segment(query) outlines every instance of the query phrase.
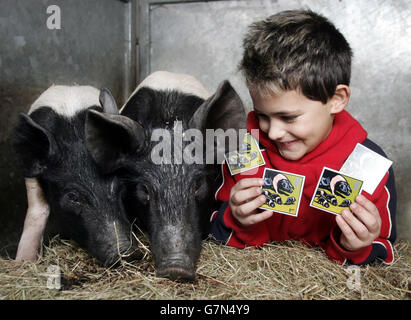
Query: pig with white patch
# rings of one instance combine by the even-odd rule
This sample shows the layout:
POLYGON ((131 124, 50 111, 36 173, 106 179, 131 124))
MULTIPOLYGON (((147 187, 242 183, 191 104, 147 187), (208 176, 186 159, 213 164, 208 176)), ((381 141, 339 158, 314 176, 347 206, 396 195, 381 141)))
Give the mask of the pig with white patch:
POLYGON ((276 193, 287 195, 288 195, 293 192, 294 188, 294 187, 285 175, 282 174, 277 172, 269 172, 271 173, 267 175, 264 180, 265 184, 264 184, 263 188, 270 189, 271 189, 276 193))
POLYGON ((352 191, 349 184, 343 176, 342 176, 338 173, 332 171, 326 170, 323 175, 320 181, 319 188, 322 188, 328 190, 333 194, 337 195, 344 198, 350 195, 352 191))
POLYGON ((315 193, 318 197, 318 202, 324 206, 324 207, 328 208, 330 203, 335 206, 344 207, 349 207, 351 204, 351 200, 345 198, 338 206, 337 198, 334 196, 339 196, 343 198, 350 195, 352 191, 350 186, 346 179, 343 176, 336 172, 325 170, 319 184, 319 188, 327 190, 331 192, 331 194, 327 194, 324 190, 319 190, 315 193))
POLYGON ((28 260, 32 261, 36 260, 42 245, 42 238, 48 220, 52 220, 62 237, 74 240, 107 266, 114 264, 122 257, 129 259, 139 259, 141 254, 137 249, 137 244, 131 232, 131 224, 126 215, 122 202, 123 188, 115 175, 105 175, 100 171, 90 155, 85 144, 85 122, 87 110, 93 109, 97 112, 106 112, 113 115, 118 114, 116 103, 108 90, 99 90, 90 86, 52 86, 40 95, 30 108, 28 115, 21 113, 12 138, 13 147, 18 161, 24 175, 27 192, 28 207, 23 230, 16 256, 17 261, 28 260))
MULTIPOLYGON (((165 129, 171 138, 172 146, 176 138, 180 140, 186 130, 197 129, 202 132, 205 144, 205 129, 239 129, 245 127, 245 113, 241 100, 228 81, 223 82, 212 96, 197 79, 192 76, 159 71, 147 77, 136 89, 121 110, 122 119, 90 111, 86 120, 87 141, 89 149, 104 172, 110 173, 117 172, 118 176, 126 182, 127 191, 125 205, 132 218, 137 218, 138 225, 148 233, 151 248, 159 277, 166 277, 173 280, 190 281, 195 280, 195 266, 201 252, 201 240, 207 235, 206 226, 215 203, 213 191, 215 187, 219 167, 216 163, 210 164, 196 162, 192 164, 176 161, 165 164, 156 164, 151 157, 152 149, 160 142, 151 140, 154 129, 165 129), (180 125, 182 130, 176 130, 180 125)), ((183 141, 182 149, 190 142, 183 141)))

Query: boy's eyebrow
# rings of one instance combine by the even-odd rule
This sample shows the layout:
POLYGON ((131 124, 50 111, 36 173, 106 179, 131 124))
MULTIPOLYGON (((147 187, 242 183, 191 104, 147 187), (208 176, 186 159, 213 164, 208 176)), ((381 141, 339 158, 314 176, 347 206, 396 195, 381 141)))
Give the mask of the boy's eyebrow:
MULTIPOLYGON (((268 115, 278 116, 291 115, 299 114, 302 112, 299 110, 294 110, 292 111, 282 111, 269 113, 268 115)), ((265 114, 259 110, 254 105, 254 110, 258 113, 265 114)))

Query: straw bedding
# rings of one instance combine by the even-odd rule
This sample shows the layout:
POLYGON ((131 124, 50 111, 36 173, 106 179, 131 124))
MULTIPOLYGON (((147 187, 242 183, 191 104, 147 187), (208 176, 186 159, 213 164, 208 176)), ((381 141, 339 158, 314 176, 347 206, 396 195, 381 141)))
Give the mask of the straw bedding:
POLYGON ((411 250, 408 242, 399 241, 395 245, 395 261, 390 265, 374 265, 353 269, 346 265, 341 266, 330 261, 320 248, 308 248, 304 244, 293 241, 269 244, 259 249, 250 249, 240 250, 216 244, 210 241, 204 241, 201 256, 197 266, 197 277, 195 283, 182 283, 156 277, 153 260, 144 237, 140 244, 142 249, 146 254, 142 261, 127 263, 122 261, 117 268, 104 268, 85 251, 72 242, 55 237, 44 248, 42 257, 35 263, 27 262, 19 263, 7 258, 0 258, 0 299, 84 299, 88 300, 107 299, 220 299, 411 299, 411 250), (60 269, 60 290, 53 277, 55 265, 60 269))

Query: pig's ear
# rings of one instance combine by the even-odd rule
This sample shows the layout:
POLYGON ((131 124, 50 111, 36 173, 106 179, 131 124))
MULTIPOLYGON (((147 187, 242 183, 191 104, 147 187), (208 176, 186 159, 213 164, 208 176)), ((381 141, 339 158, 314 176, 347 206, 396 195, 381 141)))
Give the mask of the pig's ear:
POLYGON ((201 130, 206 129, 216 129, 220 128, 224 130, 231 128, 236 129, 245 128, 245 122, 246 116, 243 104, 240 97, 227 80, 224 80, 219 86, 215 94, 205 101, 195 112, 189 122, 189 128, 197 128, 201 130))
POLYGON ((154 109, 152 107, 155 103, 155 95, 152 89, 144 87, 137 90, 128 100, 124 106, 121 110, 121 114, 124 115, 129 116, 140 123, 145 123, 149 122, 148 120, 158 117, 158 115, 152 113, 154 109))
POLYGON ((35 122, 27 114, 20 113, 17 126, 14 129, 12 136, 12 145, 18 161, 25 177, 36 177, 42 174, 57 153, 57 145, 51 133, 35 122))
POLYGON ((144 143, 145 136, 144 129, 141 125, 131 119, 124 116, 107 114, 101 113, 90 109, 87 113, 85 127, 86 145, 94 160, 104 173, 109 173, 124 166, 128 157, 138 151, 144 143))
POLYGON ((109 89, 105 88, 102 88, 100 92, 99 99, 100 103, 103 108, 104 112, 110 114, 119 114, 118 108, 115 100, 109 89))

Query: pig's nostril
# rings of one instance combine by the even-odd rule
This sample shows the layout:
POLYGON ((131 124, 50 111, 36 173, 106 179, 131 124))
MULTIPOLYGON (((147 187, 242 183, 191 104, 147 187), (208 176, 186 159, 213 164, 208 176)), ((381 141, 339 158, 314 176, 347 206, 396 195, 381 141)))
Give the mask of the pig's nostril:
POLYGON ((166 278, 167 278, 174 281, 189 282, 193 282, 195 279, 195 275, 194 271, 188 270, 183 267, 171 266, 171 267, 160 269, 157 272, 157 277, 166 278))

